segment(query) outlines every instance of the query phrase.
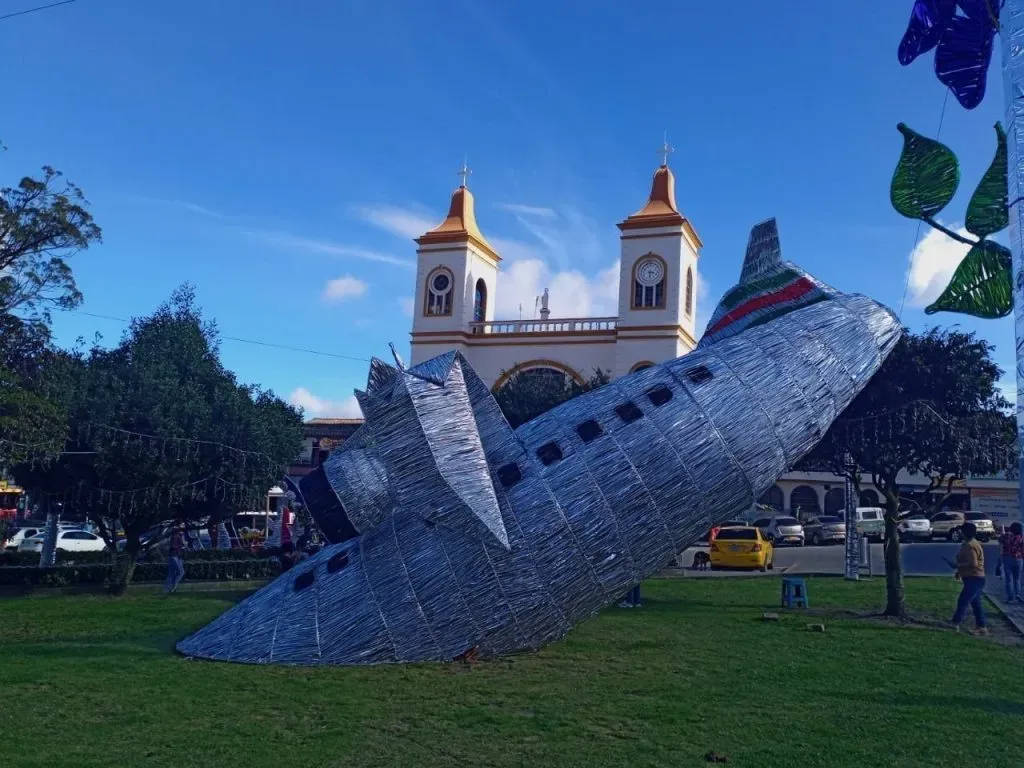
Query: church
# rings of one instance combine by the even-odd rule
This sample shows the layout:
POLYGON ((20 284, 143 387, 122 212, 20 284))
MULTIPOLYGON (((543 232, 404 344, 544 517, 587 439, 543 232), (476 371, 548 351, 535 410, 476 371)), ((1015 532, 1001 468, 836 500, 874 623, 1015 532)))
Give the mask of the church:
MULTIPOLYGON (((469 169, 463 169, 463 182, 453 193, 445 221, 417 238, 417 273, 411 339, 413 365, 458 348, 492 390, 497 391, 516 373, 570 377, 581 384, 599 368, 614 379, 693 350, 697 342, 695 281, 702 242, 690 221, 678 210, 666 144, 664 162, 655 170, 647 203, 621 222, 618 312, 616 317, 551 318, 545 301, 539 319, 517 320, 494 319, 494 311, 501 257, 482 232, 475 218, 473 196, 465 182, 469 169)), ((790 471, 784 475, 759 501, 780 511, 835 514, 844 506, 842 480, 830 473, 790 471)), ((974 478, 956 489, 948 505, 953 508, 983 510, 1000 520, 1016 507, 1017 482, 992 478, 974 478)), ((322 463, 331 449, 345 440, 360 426, 362 419, 315 419, 308 423, 303 453, 289 474, 301 476, 322 463)), ((866 482, 859 503, 864 506, 878 506, 881 494, 866 482)), ((923 487, 921 479, 909 476, 900 480, 908 495, 923 487)))
POLYGON ((698 260, 702 243, 690 221, 677 209, 674 176, 667 164, 667 160, 654 172, 649 199, 640 209, 617 224, 621 232, 618 313, 616 317, 550 318, 546 293, 540 319, 510 320, 494 318, 501 255, 492 247, 476 222, 473 196, 466 183, 467 168, 463 170, 463 182, 452 195, 447 217, 441 224, 416 239, 418 259, 411 339, 412 365, 453 349, 461 351, 484 381, 496 391, 516 372, 570 377, 581 384, 599 369, 616 378, 691 351, 696 346, 695 313, 695 285, 698 260))

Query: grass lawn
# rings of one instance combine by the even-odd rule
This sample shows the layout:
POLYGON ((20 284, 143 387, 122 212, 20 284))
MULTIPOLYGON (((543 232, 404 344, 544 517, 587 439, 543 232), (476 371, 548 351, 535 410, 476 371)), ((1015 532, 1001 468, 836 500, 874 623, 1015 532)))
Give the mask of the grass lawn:
MULTIPOLYGON (((1024 703, 1024 650, 1010 634, 995 640, 873 620, 784 614, 778 624, 759 621, 761 611, 777 604, 777 579, 660 579, 644 584, 642 610, 610 609, 539 653, 477 664, 306 669, 244 666, 184 660, 172 652, 173 642, 223 611, 238 593, 131 594, 121 599, 92 596, 14 598, 0 601, 0 762, 4 766, 425 766, 699 766, 709 750, 726 755, 733 766, 785 766, 1020 766, 1024 703), (825 634, 805 631, 809 620, 826 622, 825 634)), ((873 608, 884 604, 882 580, 850 584, 836 578, 809 581, 812 608, 873 608)), ((953 579, 908 580, 908 602, 917 612, 946 618, 957 592, 953 579)))

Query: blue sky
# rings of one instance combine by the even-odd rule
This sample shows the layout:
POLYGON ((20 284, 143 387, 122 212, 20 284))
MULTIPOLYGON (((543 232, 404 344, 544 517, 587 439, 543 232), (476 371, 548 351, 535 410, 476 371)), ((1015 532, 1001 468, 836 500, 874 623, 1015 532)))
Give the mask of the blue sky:
MULTIPOLYGON (((498 308, 507 314, 550 284, 553 315, 613 314, 608 273, 618 257, 617 223, 644 203, 664 130, 672 143, 678 202, 705 242, 700 264, 703 320, 737 276, 749 228, 767 216, 778 217, 785 255, 842 290, 863 292, 899 310, 917 227, 889 206, 888 184, 901 148, 898 121, 934 137, 944 93, 931 71, 931 55, 904 69, 895 58, 912 0, 866 0, 855 15, 843 4, 796 0, 624 5, 616 3, 354 0, 348 2, 264 0, 81 0, 70 5, 0 22, 5 62, 4 183, 49 162, 85 189, 105 240, 72 262, 85 298, 83 312, 124 317, 147 314, 185 280, 196 284, 201 304, 224 334, 358 358, 350 360, 223 341, 223 359, 241 377, 309 405, 309 416, 351 412, 350 392, 365 383, 366 357, 387 356, 389 340, 407 355, 415 248, 410 238, 441 221, 463 157, 468 156, 479 225, 505 258, 498 308)), ((970 195, 992 157, 1002 98, 997 52, 985 104, 968 114, 950 97, 939 137, 960 156, 961 190, 940 219, 959 227, 970 195)), ((980 321, 957 315, 924 316, 921 306, 959 257, 946 240, 932 237, 918 259, 902 318, 913 329, 958 324, 992 341, 1001 366, 1013 371, 1012 320, 980 321)), ((99 332, 114 343, 124 324, 79 313, 55 317, 60 343, 99 332)), ((3 12, 31 5, 2 0, 3 12)))

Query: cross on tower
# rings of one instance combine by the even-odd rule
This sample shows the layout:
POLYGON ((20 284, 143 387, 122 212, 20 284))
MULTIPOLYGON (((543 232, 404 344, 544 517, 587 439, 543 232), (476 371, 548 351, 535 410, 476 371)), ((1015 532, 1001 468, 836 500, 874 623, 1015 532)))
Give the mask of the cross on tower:
POLYGON ((468 176, 473 172, 468 166, 465 160, 461 169, 457 174, 461 179, 460 187, 467 187, 468 176))
POLYGON ((667 131, 662 146, 659 150, 659 152, 662 156, 662 166, 667 166, 668 156, 671 153, 675 151, 673 147, 671 147, 667 141, 667 131))

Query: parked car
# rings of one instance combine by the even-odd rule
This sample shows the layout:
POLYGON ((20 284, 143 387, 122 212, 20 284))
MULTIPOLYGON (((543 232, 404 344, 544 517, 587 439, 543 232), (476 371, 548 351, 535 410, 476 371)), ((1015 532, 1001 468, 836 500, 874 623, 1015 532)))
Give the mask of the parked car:
MULTIPOLYGON (((715 528, 734 527, 746 527, 750 525, 749 522, 741 520, 730 520, 715 526, 715 528)), ((711 533, 713 529, 709 529, 701 538, 701 542, 709 542, 711 538, 711 533)))
MULTIPOLYGON (((85 552, 102 551, 106 549, 106 544, 102 538, 86 531, 74 529, 58 530, 56 546, 57 550, 69 552, 85 552)), ((23 540, 19 545, 18 551, 27 552, 42 552, 46 532, 41 532, 23 540)))
POLYGON ((25 539, 30 538, 41 532, 42 529, 33 527, 19 528, 6 542, 5 547, 6 550, 18 550, 21 544, 25 539))
POLYGON ((964 516, 962 512, 954 511, 943 511, 933 515, 930 520, 933 538, 944 538, 951 541, 962 539, 962 533, 958 532, 964 521, 964 516), (957 531, 956 538, 954 538, 954 531, 957 531))
POLYGON ((741 527, 723 527, 710 547, 710 564, 713 569, 726 568, 756 569, 764 571, 774 568, 774 551, 772 543, 764 537, 758 528, 745 525, 741 527))
POLYGON ((897 530, 901 541, 930 541, 933 536, 933 531, 932 524, 928 519, 926 515, 922 513, 916 513, 905 518, 898 523, 897 530))
POLYGON ((884 538, 885 526, 884 510, 879 507, 857 507, 855 511, 855 523, 858 536, 864 536, 873 541, 880 541, 884 538))
MULTIPOLYGON (((21 544, 24 540, 45 532, 45 525, 41 524, 32 524, 17 530, 7 541, 4 547, 7 550, 18 550, 21 544)), ((71 530, 78 530, 81 528, 80 524, 74 523, 58 523, 58 531, 71 530)))
POLYGON ((845 523, 842 518, 835 516, 811 516, 803 525, 805 540, 811 545, 818 545, 840 543, 845 542, 846 536, 845 523))
POLYGON ((760 518, 753 523, 753 527, 758 528, 763 536, 776 545, 782 545, 789 544, 797 546, 803 546, 805 538, 803 526, 795 517, 787 516, 776 516, 771 518, 760 518))
MULTIPOLYGON (((979 541, 986 542, 996 537, 996 532, 993 520, 985 513, 967 511, 964 514, 964 521, 974 523, 977 529, 977 537, 979 541)), ((956 541, 962 540, 962 532, 959 538, 953 539, 956 541)))

